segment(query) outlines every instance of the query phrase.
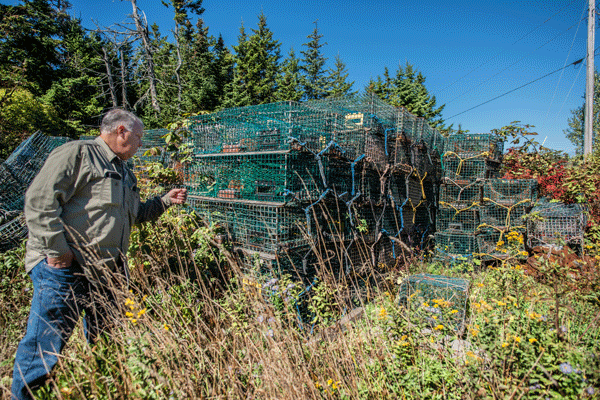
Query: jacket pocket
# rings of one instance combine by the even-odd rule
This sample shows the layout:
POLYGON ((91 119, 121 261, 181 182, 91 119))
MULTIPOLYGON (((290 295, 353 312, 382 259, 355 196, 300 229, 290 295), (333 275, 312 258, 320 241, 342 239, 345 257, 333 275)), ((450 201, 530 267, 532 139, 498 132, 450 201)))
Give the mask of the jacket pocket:
POLYGON ((102 182, 102 189, 101 187, 102 198, 105 203, 111 205, 122 205, 124 192, 123 187, 123 181, 121 177, 117 172, 111 171, 106 171, 105 176, 102 182))

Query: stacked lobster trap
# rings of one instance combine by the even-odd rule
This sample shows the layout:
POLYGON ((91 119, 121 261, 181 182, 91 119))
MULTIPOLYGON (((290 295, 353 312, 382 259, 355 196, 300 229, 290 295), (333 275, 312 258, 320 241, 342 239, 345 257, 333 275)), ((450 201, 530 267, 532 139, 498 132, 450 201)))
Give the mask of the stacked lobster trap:
POLYGON ((266 269, 283 271, 310 278, 324 261, 342 271, 349 272, 367 264, 395 263, 397 252, 396 241, 411 238, 420 241, 424 232, 431 230, 433 214, 429 208, 435 203, 434 191, 435 169, 441 165, 428 149, 441 145, 441 135, 422 121, 401 109, 386 104, 375 96, 366 95, 361 97, 320 100, 305 102, 284 102, 229 109, 192 118, 187 146, 193 150, 193 160, 185 167, 185 184, 189 191, 190 202, 200 215, 226 228, 247 269, 266 269), (398 152, 408 152, 405 159, 398 152))
POLYGON ((38 131, 22 142, 0 166, 0 251, 4 251, 18 245, 21 240, 26 237, 28 233, 23 213, 25 193, 31 182, 35 177, 45 162, 48 156, 53 149, 67 142, 71 138, 61 137, 49 137, 38 131))
POLYGON ((535 202, 537 194, 537 181, 532 179, 514 180, 500 179, 500 172, 504 142, 497 136, 489 134, 457 134, 447 137, 443 159, 444 173, 440 190, 435 237, 436 241, 436 258, 445 261, 463 260, 474 257, 485 259, 501 259, 507 257, 506 249, 503 245, 507 237, 514 238, 518 248, 513 250, 524 250, 523 234, 526 229, 524 218, 535 202))

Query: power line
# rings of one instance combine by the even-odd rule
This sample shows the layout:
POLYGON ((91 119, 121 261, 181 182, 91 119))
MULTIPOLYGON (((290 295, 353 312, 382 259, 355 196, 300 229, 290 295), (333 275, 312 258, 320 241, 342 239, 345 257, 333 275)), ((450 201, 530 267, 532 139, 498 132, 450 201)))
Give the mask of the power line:
MULTIPOLYGON (((497 53, 497 54, 473 69, 466 74, 462 76, 440 90, 438 93, 440 93, 451 87, 456 83, 460 81, 482 67, 498 57, 498 56, 504 52, 503 50, 497 53)), ((553 18, 560 13, 566 8, 577 0, 573 0, 558 11, 546 20, 518 39, 510 46, 513 46, 548 22, 553 18)))
POLYGON ((483 81, 478 84, 473 86, 450 100, 449 99, 449 103, 450 103, 459 98, 488 82, 494 78, 512 67, 520 62, 526 58, 531 54, 552 42, 559 37, 566 33, 571 29, 576 26, 578 26, 581 21, 577 22, 579 23, 574 24, 564 31, 558 34, 534 50, 530 53, 511 64, 507 67, 498 72, 487 79, 483 81))
POLYGON ((558 69, 538 78, 518 87, 502 94, 484 102, 477 105, 466 110, 447 118, 448 120, 472 110, 495 100, 516 91, 520 89, 536 82, 540 80, 563 70, 570 66, 579 64, 585 60, 585 57, 584 57, 558 69))

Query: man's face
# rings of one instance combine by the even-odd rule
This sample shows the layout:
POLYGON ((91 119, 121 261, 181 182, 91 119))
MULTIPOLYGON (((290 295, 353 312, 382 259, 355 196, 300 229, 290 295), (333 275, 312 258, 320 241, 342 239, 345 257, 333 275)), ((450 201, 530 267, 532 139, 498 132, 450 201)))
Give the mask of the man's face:
POLYGON ((140 123, 136 123, 131 131, 123 126, 118 127, 120 133, 118 137, 119 152, 118 154, 121 159, 126 160, 130 159, 137 151, 141 147, 142 143, 141 139, 143 135, 143 127, 140 123))

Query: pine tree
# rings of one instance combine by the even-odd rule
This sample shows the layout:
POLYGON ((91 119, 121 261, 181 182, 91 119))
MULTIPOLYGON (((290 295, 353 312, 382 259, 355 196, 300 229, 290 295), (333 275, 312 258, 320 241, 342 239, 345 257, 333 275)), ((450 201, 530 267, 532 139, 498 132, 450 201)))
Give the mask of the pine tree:
POLYGON ((407 63, 405 69, 399 68, 394 78, 390 78, 389 71, 386 66, 384 73, 384 79, 378 76, 375 81, 371 80, 367 86, 366 90, 376 94, 383 100, 394 106, 400 107, 404 107, 410 112, 420 117, 425 118, 432 127, 443 129, 444 125, 441 115, 444 105, 437 107, 437 102, 435 96, 430 95, 424 84, 426 79, 422 73, 415 70, 411 64, 407 63))
POLYGON ((301 52, 304 58, 302 60, 301 69, 303 72, 303 78, 302 82, 304 89, 306 100, 321 99, 327 97, 329 91, 328 84, 328 80, 326 76, 325 64, 327 60, 321 52, 321 48, 328 43, 320 42, 323 35, 319 34, 317 21, 314 21, 315 27, 312 34, 306 37, 311 40, 307 43, 303 44, 307 49, 301 52))
MULTIPOLYGON (((576 154, 583 155, 585 120, 585 100, 584 103, 579 107, 571 111, 572 115, 568 122, 568 128, 563 131, 565 137, 571 141, 575 148, 576 154)), ((600 133, 600 75, 595 71, 594 82, 593 117, 593 126, 592 131, 594 150, 597 143, 596 139, 600 133)))
POLYGON ((235 53, 233 57, 233 77, 230 83, 227 84, 225 91, 226 95, 222 107, 227 108, 251 105, 251 98, 248 86, 248 54, 249 42, 244 28, 243 21, 240 29, 240 33, 238 37, 238 44, 233 47, 235 53))
POLYGON ((300 71, 299 61, 296 57, 293 48, 291 48, 287 58, 283 61, 280 74, 278 77, 276 98, 280 101, 300 101, 302 98, 304 93, 302 90, 301 82, 302 82, 300 71))
POLYGON ((228 86, 233 80, 233 64, 234 62, 233 57, 226 47, 223 39, 220 34, 213 49, 214 56, 213 69, 212 73, 215 78, 215 109, 221 108, 225 100, 225 91, 228 86))
POLYGON ((267 19, 262 11, 259 17, 258 29, 253 30, 248 42, 248 62, 247 66, 248 74, 246 82, 250 98, 251 104, 261 104, 270 103, 276 100, 277 78, 279 74, 280 44, 277 40, 273 39, 273 33, 267 26, 267 19))
POLYGON ((349 74, 346 70, 346 64, 342 60, 338 54, 335 59, 334 68, 330 70, 329 81, 329 96, 333 97, 348 96, 352 96, 356 93, 352 91, 352 87, 355 82, 349 82, 347 81, 349 74))

